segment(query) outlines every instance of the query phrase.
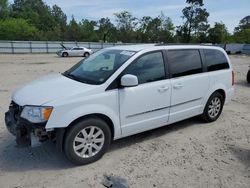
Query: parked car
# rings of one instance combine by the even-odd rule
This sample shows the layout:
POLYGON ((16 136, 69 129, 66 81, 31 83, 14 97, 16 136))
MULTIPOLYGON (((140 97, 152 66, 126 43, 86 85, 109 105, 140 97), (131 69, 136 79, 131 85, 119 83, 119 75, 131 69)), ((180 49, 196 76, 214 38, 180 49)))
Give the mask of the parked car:
POLYGON ((9 110, 5 115, 6 126, 11 133, 15 135, 18 144, 28 144, 35 145, 40 142, 49 139, 56 140, 57 147, 64 152, 70 161, 79 165, 91 163, 101 158, 108 148, 112 140, 117 139, 180 121, 195 116, 200 115, 207 122, 212 122, 219 118, 224 104, 230 101, 234 92, 234 73, 229 59, 225 51, 221 48, 217 47, 194 45, 130 45, 126 46, 119 46, 103 49, 95 53, 88 58, 80 62, 62 74, 55 74, 43 77, 30 83, 13 93, 9 110))
POLYGON ((61 45, 63 48, 64 49, 59 51, 58 50, 57 55, 61 57, 76 56, 80 56, 87 57, 94 52, 91 51, 93 50, 83 47, 73 47, 69 49, 70 48, 66 48, 62 43, 61 45))
MULTIPOLYGON (((250 70, 249 68, 247 75, 247 82, 250 83, 250 70)), ((249 65, 249 67, 250 67, 250 66, 249 65)))

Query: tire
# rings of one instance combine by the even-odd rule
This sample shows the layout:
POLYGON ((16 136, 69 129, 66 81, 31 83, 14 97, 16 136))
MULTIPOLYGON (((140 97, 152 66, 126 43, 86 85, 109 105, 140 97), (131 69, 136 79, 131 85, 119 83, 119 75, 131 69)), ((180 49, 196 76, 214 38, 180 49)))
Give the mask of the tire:
POLYGON ((222 111, 224 103, 224 99, 222 95, 218 92, 214 92, 210 97, 207 102, 203 113, 201 117, 202 117, 203 120, 207 122, 211 122, 216 121, 219 117, 222 111))
POLYGON ((111 142, 111 131, 107 123, 100 119, 96 118, 89 118, 81 121, 72 126, 67 132, 65 137, 64 144, 64 151, 67 158, 73 163, 77 165, 83 165, 91 163, 96 161, 101 158, 108 149, 111 142), (94 134, 90 134, 92 130, 94 134), (96 139, 92 138, 96 136, 96 139), (91 135, 93 135, 92 137, 91 139, 91 135))
POLYGON ((247 82, 250 83, 250 70, 248 70, 247 77, 247 82))
POLYGON ((91 54, 89 52, 85 52, 84 55, 84 57, 87 57, 91 54))
POLYGON ((68 53, 67 52, 63 52, 62 57, 68 57, 68 53))

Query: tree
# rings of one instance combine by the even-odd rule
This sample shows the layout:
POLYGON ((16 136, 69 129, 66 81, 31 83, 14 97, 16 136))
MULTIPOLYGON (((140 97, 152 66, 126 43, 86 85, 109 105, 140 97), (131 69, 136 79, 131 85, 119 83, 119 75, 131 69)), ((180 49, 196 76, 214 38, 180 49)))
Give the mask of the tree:
POLYGON ((179 35, 180 36, 182 41, 185 42, 190 42, 191 40, 191 36, 193 35, 197 38, 202 37, 204 36, 209 27, 208 21, 207 19, 209 15, 209 14, 206 9, 204 9, 202 8, 204 4, 203 5, 203 0, 186 0, 186 3, 190 4, 182 10, 183 15, 182 17, 184 21, 184 23, 183 25, 178 27, 177 30, 177 35, 179 35))
POLYGON ((248 16, 244 17, 244 18, 240 20, 239 24, 240 25, 236 27, 234 33, 233 38, 235 42, 240 43, 250 43, 250 16, 248 16))
POLYGON ((143 38, 144 36, 144 40, 143 42, 157 43, 158 42, 172 42, 172 32, 174 28, 170 19, 170 18, 161 15, 155 18, 145 17, 144 17, 143 21, 145 21, 146 22, 142 22, 141 29, 138 29, 141 31, 143 38))
POLYGON ((51 12, 51 14, 54 18, 57 24, 58 23, 61 27, 65 27, 67 23, 67 17, 66 15, 59 6, 55 5, 53 5, 51 12))
POLYGON ((4 19, 8 17, 10 9, 9 8, 8 0, 0 0, 0 19, 4 19))
POLYGON ((173 42, 173 33, 175 28, 173 23, 171 19, 172 18, 170 18, 166 16, 161 12, 162 13, 158 16, 161 21, 160 31, 160 35, 159 40, 161 42, 168 43, 173 42))
POLYGON ((213 28, 210 28, 208 31, 208 37, 209 41, 207 42, 210 42, 214 44, 219 43, 225 43, 227 40, 229 36, 228 30, 227 29, 225 25, 226 24, 216 22, 213 28))
POLYGON ((26 20, 22 19, 17 19, 9 18, 11 19, 1 20, 0 21, 0 40, 32 40, 37 39, 38 34, 38 30, 33 26, 29 25, 26 20))
POLYGON ((134 33, 137 23, 137 18, 134 17, 130 12, 126 11, 123 11, 119 13, 114 13, 115 17, 116 15, 117 29, 119 32, 118 40, 121 40, 123 42, 135 42, 135 31, 134 33))
POLYGON ((96 22, 87 20, 88 19, 83 19, 80 23, 79 25, 80 29, 80 38, 77 40, 82 41, 87 41, 91 42, 89 41, 97 42, 98 40, 98 38, 95 31, 94 30, 95 25, 96 27, 96 22))
POLYGON ((243 29, 243 30, 236 32, 235 32, 233 37, 235 42, 240 43, 245 43, 249 44, 250 42, 250 29, 243 29))
MULTIPOLYGON (((115 28, 113 24, 111 22, 109 18, 101 18, 98 22, 98 24, 97 22, 99 28, 98 30, 99 38, 104 42, 108 41, 106 40, 111 40, 112 33, 113 34, 114 34, 115 28)), ((114 35, 112 36, 115 37, 114 35)))
POLYGON ((56 24, 56 23, 51 13, 51 11, 50 7, 45 4, 42 0, 15 0, 13 4, 12 5, 12 16, 15 18, 22 18, 26 20, 31 24, 38 28, 39 30, 44 31, 50 31, 56 24))
MULTIPOLYGON (((125 37, 123 41, 127 42, 130 41, 146 43, 151 42, 149 43, 166 42, 172 42, 173 40, 173 36, 174 26, 171 19, 163 14, 162 12, 160 15, 154 18, 153 18, 149 16, 145 16, 140 19, 135 18, 132 23, 133 24, 122 24, 125 25, 130 25, 130 30, 131 32, 129 36, 128 34, 126 39, 125 37)), ((126 31, 119 29, 120 33, 122 33, 122 37, 126 31)), ((124 28, 126 27, 121 27, 124 28)))
POLYGON ((67 28, 67 17, 66 15, 59 6, 55 5, 54 4, 51 11, 51 15, 52 15, 54 19, 56 24, 53 28, 52 32, 56 32, 56 36, 55 39, 59 40, 63 40, 67 39, 67 32, 66 34, 67 28))
POLYGON ((76 41, 80 39, 81 38, 80 35, 81 35, 80 32, 80 27, 72 15, 72 18, 67 28, 67 39, 71 41, 76 41))
POLYGON ((240 20, 239 26, 235 28, 235 32, 240 31, 246 29, 250 29, 250 15, 248 16, 247 16, 240 20))

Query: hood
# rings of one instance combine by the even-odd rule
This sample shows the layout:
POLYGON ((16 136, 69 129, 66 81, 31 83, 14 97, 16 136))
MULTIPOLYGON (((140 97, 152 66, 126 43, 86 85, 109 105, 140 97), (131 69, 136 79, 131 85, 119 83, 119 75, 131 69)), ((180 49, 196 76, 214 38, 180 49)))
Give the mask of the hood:
POLYGON ((86 92, 98 86, 93 85, 90 85, 79 82, 66 77, 60 74, 52 74, 33 81, 24 86, 17 90, 12 94, 12 100, 18 104, 22 106, 27 105, 42 105, 49 102, 60 99, 61 98, 71 96, 77 94, 86 92))
POLYGON ((60 44, 62 48, 66 50, 70 48, 65 47, 63 44, 62 44, 60 44))

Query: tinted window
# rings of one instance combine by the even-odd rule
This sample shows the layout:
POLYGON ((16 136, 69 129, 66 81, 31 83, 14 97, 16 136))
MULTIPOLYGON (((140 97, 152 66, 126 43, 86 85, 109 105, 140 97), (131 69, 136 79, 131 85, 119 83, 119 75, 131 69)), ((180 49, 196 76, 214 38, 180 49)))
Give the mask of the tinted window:
POLYGON ((83 50, 83 48, 74 48, 71 50, 83 50))
POLYGON ((168 58, 171 71, 172 75, 172 77, 178 77, 183 76, 200 73, 202 72, 202 66, 199 50, 172 50, 168 51, 168 58))
POLYGON ((138 77, 139 84, 165 79, 165 69, 164 64, 163 57, 161 52, 152 52, 154 53, 147 54, 140 57, 137 61, 132 63, 125 71, 124 74, 130 74, 134 75, 138 77))
POLYGON ((227 60, 225 56, 221 51, 209 49, 205 49, 207 50, 204 50, 205 57, 208 71, 214 71, 224 69, 228 69, 229 67, 228 61, 227 60))

